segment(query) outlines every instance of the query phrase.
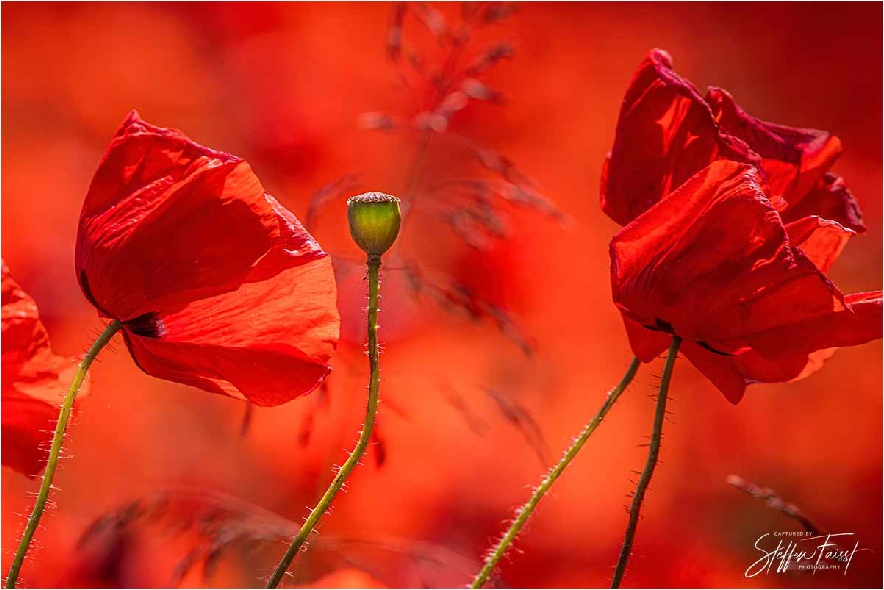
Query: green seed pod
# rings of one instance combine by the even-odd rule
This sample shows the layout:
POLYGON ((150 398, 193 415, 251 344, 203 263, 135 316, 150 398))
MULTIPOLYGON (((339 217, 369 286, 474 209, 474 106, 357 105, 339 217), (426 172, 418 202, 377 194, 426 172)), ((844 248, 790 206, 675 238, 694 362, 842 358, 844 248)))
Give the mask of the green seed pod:
POLYGON ((369 192, 348 199, 348 217, 351 236, 358 246, 371 257, 375 256, 379 257, 391 247, 397 238, 401 223, 400 200, 394 196, 378 192, 369 192))

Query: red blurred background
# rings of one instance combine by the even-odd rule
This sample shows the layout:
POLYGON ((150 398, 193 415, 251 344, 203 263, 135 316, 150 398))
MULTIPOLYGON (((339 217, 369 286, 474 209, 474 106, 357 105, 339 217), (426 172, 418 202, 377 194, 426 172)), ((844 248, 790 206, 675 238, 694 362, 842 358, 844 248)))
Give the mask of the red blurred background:
MULTIPOLYGON (((474 248, 432 214, 419 215, 403 249, 467 298, 466 313, 451 314, 425 294, 415 300, 403 272, 389 270, 383 290, 381 439, 355 474, 288 584, 463 586, 476 571, 489 544, 623 373, 632 355, 609 295, 607 243, 617 228, 598 208, 599 175, 625 88, 646 51, 667 48, 679 72, 698 84, 726 87, 752 115, 782 124, 826 129, 841 137, 846 151, 836 166, 862 205, 869 232, 852 240, 829 276, 847 293, 882 287, 882 7, 875 4, 527 3, 511 16, 478 30, 463 61, 497 41, 512 40, 517 52, 480 78, 506 95, 502 106, 472 101, 418 160, 423 182, 485 175, 453 136, 503 152, 565 216, 561 219, 528 208, 502 207, 509 235, 474 248), (499 311, 514 322, 494 322, 499 311)), ((358 176, 351 193, 371 189, 403 194, 418 157, 418 134, 387 134, 359 128, 359 115, 370 110, 408 116, 425 95, 397 86, 399 68, 385 54, 393 7, 386 3, 4 4, 2 8, 2 253, 17 281, 36 299, 57 353, 77 357, 103 325, 78 289, 72 266, 77 217, 89 180, 115 129, 132 107, 154 124, 180 129, 200 143, 245 157, 272 193, 304 220, 313 193, 351 172, 358 176)), ((752 386, 742 404, 734 407, 686 362, 677 365, 660 466, 646 502, 625 586, 704 587, 879 587, 882 583, 882 350, 878 342, 838 352, 817 375, 793 384, 752 386), (753 544, 762 533, 798 529, 795 522, 724 483, 731 472, 776 490, 832 532, 854 532, 861 548, 846 574, 772 574, 746 579, 743 572, 758 556, 753 544)), ((89 523, 128 502, 171 488, 220 492, 300 523, 355 440, 363 410, 365 370, 361 344, 362 271, 340 272, 339 301, 346 325, 326 397, 317 394, 274 409, 255 409, 247 434, 240 433, 245 407, 241 402, 149 378, 135 367, 121 344, 103 353, 68 439, 54 500, 21 577, 25 586, 163 586, 200 534, 175 535, 149 523, 77 544, 89 523)), ((651 365, 638 379, 546 499, 500 570, 502 584, 517 587, 607 586, 622 538, 633 470, 642 468, 653 412, 652 392, 661 366, 651 365)), ((224 550, 210 576, 189 572, 184 585, 258 586, 284 550, 281 542, 254 541, 224 550)), ((2 567, 6 571, 39 482, 2 471, 2 567)), ((319 212, 313 230, 320 242, 334 254, 350 255, 344 212, 345 190, 319 212)), ((408 13, 404 33, 431 63, 445 61, 426 26, 408 13)), ((228 524, 260 537, 268 531, 254 516, 239 514, 228 524)), ((437 6, 448 22, 459 22, 459 6, 437 6)))

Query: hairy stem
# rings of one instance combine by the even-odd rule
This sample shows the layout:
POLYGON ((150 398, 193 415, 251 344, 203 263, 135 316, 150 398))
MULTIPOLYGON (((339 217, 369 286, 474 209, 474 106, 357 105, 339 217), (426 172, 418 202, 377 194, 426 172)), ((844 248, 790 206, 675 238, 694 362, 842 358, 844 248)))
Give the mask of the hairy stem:
POLYGON ((559 461, 545 477, 526 504, 516 511, 517 517, 491 554, 487 557, 483 569, 475 576, 470 588, 480 588, 485 584, 495 568, 535 509, 541 499, 569 464, 576 456, 594 431, 599 425, 619 397, 631 382, 636 374, 640 364, 638 359, 634 358, 619 384, 608 394, 605 401, 596 414, 570 446, 559 461))
POLYGON ((618 588, 622 580, 631 552, 641 508, 645 494, 652 478, 658 459, 662 436, 662 429, 666 411, 666 403, 673 370, 681 342, 680 337, 674 335, 665 363, 658 392, 657 402, 648 458, 642 473, 634 495, 630 510, 628 524, 623 543, 610 588, 618 588))
POLYGON ((295 556, 341 489, 345 481, 364 455, 369 443, 377 412, 379 388, 379 358, 377 334, 377 320, 379 304, 379 279, 380 255, 370 255, 368 261, 369 300, 368 315, 368 345, 370 376, 368 400, 365 421, 356 446, 316 506, 310 514, 279 563, 265 588, 277 588, 295 556))
POLYGON ((113 320, 98 337, 80 363, 63 402, 52 440, 49 456, 35 505, 29 518, 24 532, 5 583, 5 588, 15 588, 23 562, 46 506, 57 466, 66 428, 71 414, 76 396, 91 365, 100 351, 122 327, 121 321, 113 320))

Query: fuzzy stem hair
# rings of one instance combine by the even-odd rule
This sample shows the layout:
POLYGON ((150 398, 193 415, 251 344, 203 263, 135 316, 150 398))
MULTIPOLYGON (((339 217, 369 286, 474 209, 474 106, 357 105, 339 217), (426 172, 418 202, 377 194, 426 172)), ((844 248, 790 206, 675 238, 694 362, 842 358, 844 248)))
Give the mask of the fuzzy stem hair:
POLYGON ((377 333, 378 329, 377 321, 379 304, 379 281, 380 255, 370 254, 368 258, 369 303, 368 310, 368 350, 370 374, 368 400, 365 421, 356 446, 349 456, 316 506, 312 511, 280 561, 265 588, 277 588, 298 552, 304 545, 308 537, 330 506, 335 497, 364 454, 370 441, 377 412, 379 396, 379 354, 377 333))
POLYGON ((530 517, 542 498, 565 469, 577 455, 589 438, 599 425, 622 393, 632 381, 638 370, 640 363, 639 358, 634 358, 619 384, 609 393, 600 409, 566 451, 558 463, 548 472, 527 503, 517 510, 515 520, 495 548, 486 559, 483 567, 473 580, 470 588, 480 588, 487 582, 497 565, 530 517))
POLYGON ((99 353, 122 327, 122 323, 114 319, 98 337, 79 364, 68 391, 64 399, 51 443, 49 456, 35 505, 28 521, 5 582, 5 588, 15 588, 25 557, 45 509, 52 486, 67 425, 71 415, 76 396, 91 365, 99 353))
POLYGON ((681 337, 674 336, 667 355, 658 392, 655 415, 648 457, 636 489, 630 509, 629 518, 624 540, 610 588, 619 588, 631 553, 641 509, 645 494, 652 478, 658 460, 662 437, 662 428, 666 413, 666 402, 675 362, 681 342, 681 337))

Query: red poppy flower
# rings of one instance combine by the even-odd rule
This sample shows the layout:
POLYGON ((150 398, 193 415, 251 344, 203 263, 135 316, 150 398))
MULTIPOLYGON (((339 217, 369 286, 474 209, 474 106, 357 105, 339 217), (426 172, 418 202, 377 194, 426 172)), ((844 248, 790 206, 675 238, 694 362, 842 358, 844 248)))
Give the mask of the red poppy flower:
POLYGON ((851 234, 865 231, 858 205, 841 179, 828 171, 841 152, 840 140, 826 132, 807 129, 795 129, 758 120, 743 111, 725 90, 711 87, 704 98, 693 85, 673 71, 671 57, 663 50, 652 50, 644 60, 627 91, 618 120, 614 145, 604 164, 601 194, 603 211, 624 226, 715 160, 724 159, 748 163, 757 167, 765 193, 780 213, 790 235, 804 244, 802 249, 824 270, 833 262, 851 234))
MULTIPOLYGON (((789 231, 789 226, 765 194, 760 173, 753 166, 721 159, 712 163, 637 217, 613 237, 611 245, 613 298, 623 315, 632 348, 642 361, 648 362, 668 348, 673 334, 683 338, 682 353, 734 404, 740 400, 748 383, 793 381, 814 372, 836 347, 860 344, 881 337, 882 295, 880 291, 843 296, 832 283, 789 231)), ((814 217, 802 220, 826 230, 837 223, 814 217)))
POLYGON ((197 145, 181 133, 147 124, 133 110, 118 131, 93 178, 80 217, 76 253, 76 270, 82 291, 102 315, 122 321, 125 341, 138 367, 154 376, 245 399, 262 406, 278 405, 313 390, 329 372, 328 362, 340 333, 331 260, 289 211, 267 194, 247 163, 236 157, 197 145))
POLYGON ((76 368, 73 363, 51 352, 47 331, 39 318, 36 304, 11 277, 8 267, 2 262, 2 363, 2 464, 31 477, 38 475, 47 462, 51 437, 64 395, 76 368))

